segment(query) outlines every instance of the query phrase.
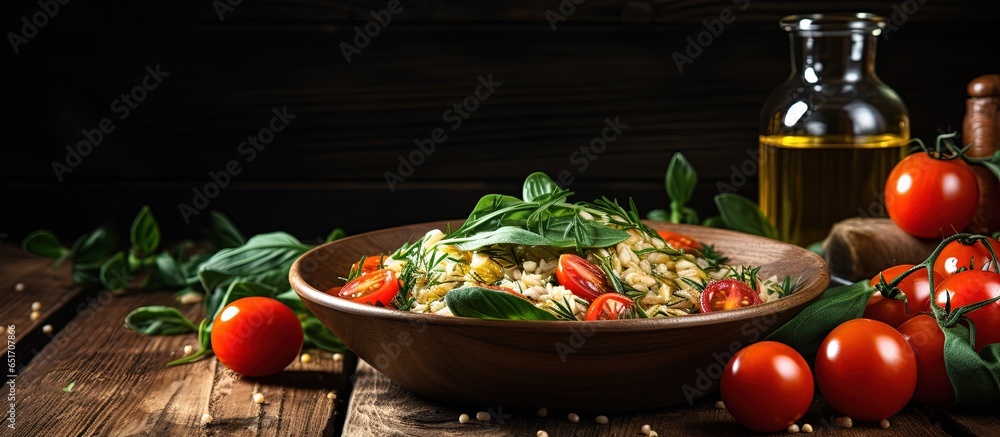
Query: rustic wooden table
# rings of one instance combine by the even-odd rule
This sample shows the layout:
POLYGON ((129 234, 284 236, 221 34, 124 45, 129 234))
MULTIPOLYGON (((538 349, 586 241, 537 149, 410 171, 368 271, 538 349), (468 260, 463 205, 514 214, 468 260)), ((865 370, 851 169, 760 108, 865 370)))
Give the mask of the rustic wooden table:
MULTIPOLYGON (((139 305, 174 305, 171 292, 147 292, 118 296, 105 292, 83 290, 71 284, 67 266, 51 271, 47 260, 26 257, 15 244, 0 245, 0 323, 8 340, 8 361, 12 356, 16 372, 8 374, 2 395, 8 399, 2 435, 35 436, 97 435, 269 435, 424 436, 457 435, 534 436, 539 429, 551 436, 637 436, 642 425, 648 424, 661 435, 741 435, 749 433, 734 422, 724 410, 714 408, 715 397, 691 405, 610 416, 608 425, 597 424, 593 415, 582 416, 579 423, 569 423, 564 412, 552 412, 542 419, 531 413, 504 411, 500 405, 448 406, 414 396, 351 355, 338 362, 327 352, 309 351, 314 358, 310 363, 296 362, 276 377, 245 379, 223 368, 214 358, 170 369, 164 364, 183 353, 184 346, 197 344, 193 334, 168 337, 146 337, 123 328, 124 316, 139 305), (490 411, 493 417, 488 423, 475 420, 477 411, 490 411), (253 403, 252 393, 263 393, 264 404, 253 403), (463 412, 473 417, 469 423, 461 424, 458 419, 463 412), (41 303, 36 319, 31 318, 33 302, 41 303), (208 426, 200 423, 205 413, 214 417, 208 426), (24 283, 24 291, 15 291, 16 283, 24 283)), ((857 424, 849 430, 833 424, 833 411, 819 398, 801 423, 811 423, 819 435, 912 435, 923 436, 966 435, 1000 435, 1000 417, 912 407, 894 416, 888 431, 875 424, 857 424)), ((181 309, 190 317, 200 317, 198 304, 181 309)))

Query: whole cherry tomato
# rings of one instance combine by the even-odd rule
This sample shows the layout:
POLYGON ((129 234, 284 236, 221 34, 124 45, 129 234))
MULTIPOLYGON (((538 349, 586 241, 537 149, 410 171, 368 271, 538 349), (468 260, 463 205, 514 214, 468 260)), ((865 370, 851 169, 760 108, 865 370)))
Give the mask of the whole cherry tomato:
MULTIPOLYGON (((972 270, 955 274, 945 279, 936 289, 936 304, 943 309, 950 298, 951 309, 953 309, 1000 296, 1000 274, 993 271, 972 270)), ((987 345, 1000 342, 1000 300, 984 307, 971 312, 966 315, 975 326, 975 350, 980 350, 987 345)))
POLYGON ((818 350, 815 365, 815 377, 821 392, 832 407, 841 413, 856 420, 876 422, 889 417, 901 410, 913 396, 917 380, 917 363, 913 351, 903 336, 889 325, 878 321, 861 318, 847 321, 835 328, 825 339, 818 350))
POLYGON ((969 165, 960 159, 943 160, 935 158, 924 152, 919 152, 907 156, 894 167, 885 183, 885 200, 888 213, 893 222, 909 234, 923 238, 940 238, 943 234, 962 230, 968 225, 975 213, 979 202, 979 187, 975 174, 969 165))
MULTIPOLYGON (((884 297, 880 291, 876 291, 870 298, 864 313, 863 317, 883 322, 893 327, 897 327, 920 312, 930 311, 930 286, 926 272, 923 268, 912 273, 901 281, 897 287, 906 297, 905 301, 884 297)), ((913 265, 906 264, 888 268, 870 280, 870 285, 874 286, 880 282, 880 274, 888 284, 902 273, 910 269, 913 265)), ((934 284, 940 284, 945 278, 935 270, 934 275, 934 284)))
POLYGON ((214 353, 225 366, 238 373, 251 377, 271 375, 279 372, 294 361, 303 343, 304 334, 298 319, 291 309, 277 300, 264 297, 247 297, 230 302, 218 314, 213 323, 211 333, 211 342, 214 353))
POLYGON ((908 320, 896 329, 907 341, 914 353, 917 365, 917 381, 912 400, 919 403, 932 406, 946 406, 955 402, 955 396, 953 386, 946 370, 944 356, 944 335, 934 318, 925 314, 920 314, 908 320))
POLYGON ((724 370, 720 383, 720 393, 726 408, 738 423, 756 432, 773 432, 785 429, 803 416, 811 405, 814 393, 814 380, 808 364, 798 352, 784 344, 771 341, 762 341, 751 345, 737 352, 730 360, 724 370))
MULTIPOLYGON (((955 240, 946 245, 935 261, 934 268, 946 276, 950 276, 962 270, 989 270, 995 262, 990 252, 981 241, 977 241, 972 244, 967 244, 959 240, 955 240)), ((1000 255, 1000 241, 988 237, 987 242, 996 254, 1000 255)))

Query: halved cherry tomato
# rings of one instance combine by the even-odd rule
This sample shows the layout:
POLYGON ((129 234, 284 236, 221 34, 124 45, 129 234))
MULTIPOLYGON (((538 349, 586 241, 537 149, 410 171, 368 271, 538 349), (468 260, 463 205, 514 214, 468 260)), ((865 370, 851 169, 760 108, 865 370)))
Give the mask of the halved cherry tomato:
MULTIPOLYGON (((961 270, 989 270, 993 263, 993 258, 981 241, 977 241, 973 244, 966 244, 957 240, 946 245, 935 262, 934 269, 948 277, 957 273, 961 270)), ((988 238, 988 242, 990 246, 996 254, 1000 255, 1000 241, 992 238, 988 238)))
MULTIPOLYGON (((921 269, 909 275, 899 283, 897 288, 905 295, 906 301, 885 298, 882 293, 877 291, 871 296, 862 317, 881 321, 893 327, 897 327, 920 312, 930 311, 930 289, 926 269, 921 269)), ((904 272, 913 267, 913 265, 905 264, 888 268, 880 273, 887 283, 893 280, 904 272)), ((936 286, 944 280, 943 276, 935 270, 934 279, 936 286)), ((877 275, 870 280, 870 285, 874 286, 880 282, 880 277, 877 275)))
MULTIPOLYGON (((361 273, 369 273, 381 269, 383 263, 385 259, 385 256, 380 254, 376 256, 366 256, 363 263, 361 267, 361 273)), ((351 271, 357 271, 360 261, 354 263, 351 268, 351 271)))
POLYGON ((587 260, 577 255, 571 254, 562 254, 559 258, 556 271, 557 282, 577 296, 590 302, 605 293, 614 292, 604 271, 599 267, 587 260))
POLYGON ((713 281, 706 286, 701 296, 701 302, 702 312, 706 313, 747 307, 758 304, 762 302, 756 291, 752 289, 746 284, 736 279, 729 278, 713 281))
POLYGON ((688 251, 695 250, 699 251, 703 249, 703 245, 699 242, 688 236, 678 233, 666 230, 658 230, 657 232, 662 239, 671 247, 675 249, 688 251))
POLYGON ((388 306, 398 292, 400 288, 399 282, 392 270, 386 269, 382 269, 364 274, 347 283, 339 292, 338 296, 355 302, 374 305, 388 306))
POLYGON ((589 321, 604 320, 618 320, 622 314, 631 308, 635 307, 634 302, 626 296, 615 292, 602 294, 592 302, 587 311, 585 320, 589 321))

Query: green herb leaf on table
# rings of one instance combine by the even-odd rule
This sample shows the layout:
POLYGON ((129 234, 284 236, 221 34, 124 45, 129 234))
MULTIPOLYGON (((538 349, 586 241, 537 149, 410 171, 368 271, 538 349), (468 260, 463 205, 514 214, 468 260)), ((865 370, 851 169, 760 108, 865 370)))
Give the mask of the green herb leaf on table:
POLYGON ((99 228, 89 233, 84 235, 77 239, 72 248, 72 258, 74 263, 89 264, 94 264, 102 262, 115 252, 115 248, 118 242, 116 236, 111 232, 104 228, 99 228))
POLYGON ((70 382, 67 386, 62 389, 63 392, 68 392, 66 393, 72 392, 74 388, 76 383, 75 382, 70 382))
POLYGON ((230 283, 238 279, 245 282, 254 282, 268 285, 280 290, 286 290, 290 287, 287 276, 292 263, 300 256, 312 248, 312 246, 301 243, 291 235, 281 232, 256 235, 239 248, 223 249, 201 264, 198 270, 198 276, 206 293, 224 292, 230 283))
POLYGON ((234 248, 245 244, 246 240, 242 234, 231 221, 228 217, 221 213, 216 211, 211 211, 211 224, 212 222, 210 237, 215 247, 220 249, 227 248, 234 248))
POLYGON ((163 306, 148 306, 138 308, 129 313, 125 319, 125 323, 128 328, 146 335, 173 335, 196 331, 197 327, 175 308, 163 306))
POLYGON ((56 260, 56 266, 71 255, 71 250, 62 246, 55 234, 47 230, 38 230, 30 234, 23 240, 22 245, 23 250, 28 253, 33 255, 56 260))
POLYGON ((161 288, 172 289, 180 288, 189 285, 187 277, 171 254, 167 252, 161 252, 155 259, 156 269, 153 270, 143 285, 143 288, 150 289, 157 289, 161 288))
POLYGON ((503 291, 498 291, 474 286, 472 287, 464 287, 449 291, 445 296, 445 303, 455 316, 483 319, 506 320, 556 320, 555 316, 548 312, 536 307, 526 300, 503 291))
POLYGON ((159 246, 161 237, 159 227, 148 206, 144 206, 135 218, 131 226, 130 239, 132 247, 132 253, 138 258, 144 258, 154 253, 159 246))
POLYGON ((348 348, 335 336, 315 317, 308 317, 301 322, 303 330, 306 344, 311 345, 330 352, 344 352, 348 348))
POLYGON ((868 285, 868 281, 861 281, 854 284, 828 289, 814 302, 805 308, 797 315, 769 335, 766 339, 783 343, 792 347, 807 357, 816 353, 821 343, 830 332, 842 323, 862 316, 869 300, 875 289, 868 285))
POLYGON ((131 279, 130 271, 124 252, 119 252, 103 263, 100 268, 99 277, 101 284, 110 291, 120 291, 125 289, 131 279))
POLYGON ((715 195, 714 200, 723 221, 728 229, 766 237, 774 239, 778 239, 778 232, 771 223, 763 214, 757 204, 740 195, 729 193, 715 195))

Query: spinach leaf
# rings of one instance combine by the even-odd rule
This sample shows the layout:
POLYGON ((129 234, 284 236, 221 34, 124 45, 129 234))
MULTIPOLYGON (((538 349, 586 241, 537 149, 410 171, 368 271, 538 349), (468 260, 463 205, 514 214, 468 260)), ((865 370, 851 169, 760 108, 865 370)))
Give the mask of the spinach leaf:
POLYGON ((862 316, 869 300, 875 290, 866 280, 850 285, 833 288, 825 291, 820 298, 805 308, 797 315, 788 322, 771 333, 766 339, 783 343, 792 347, 807 357, 815 353, 824 339, 831 331, 842 323, 862 316))
POLYGON ((177 309, 164 306, 149 306, 138 308, 129 313, 125 319, 125 323, 128 328, 136 331, 145 335, 173 335, 191 332, 197 330, 194 324, 181 314, 177 309))
POLYGON ((778 239, 778 232, 771 223, 763 214, 757 205, 744 197, 736 194, 728 193, 715 195, 715 202, 726 228, 742 232, 763 236, 774 239, 778 239))
POLYGON ((148 205, 142 208, 132 223, 130 235, 130 240, 132 247, 132 253, 138 258, 144 258, 154 253, 159 246, 161 237, 159 227, 148 205))
POLYGON ((481 287, 471 286, 449 291, 445 296, 445 303, 455 316, 484 319, 505 320, 556 320, 555 316, 548 312, 536 307, 526 300, 502 291, 497 291, 481 287))
POLYGON ((522 199, 526 202, 530 202, 543 195, 552 193, 561 190, 556 183, 543 172, 534 172, 527 177, 524 183, 522 191, 522 199))

